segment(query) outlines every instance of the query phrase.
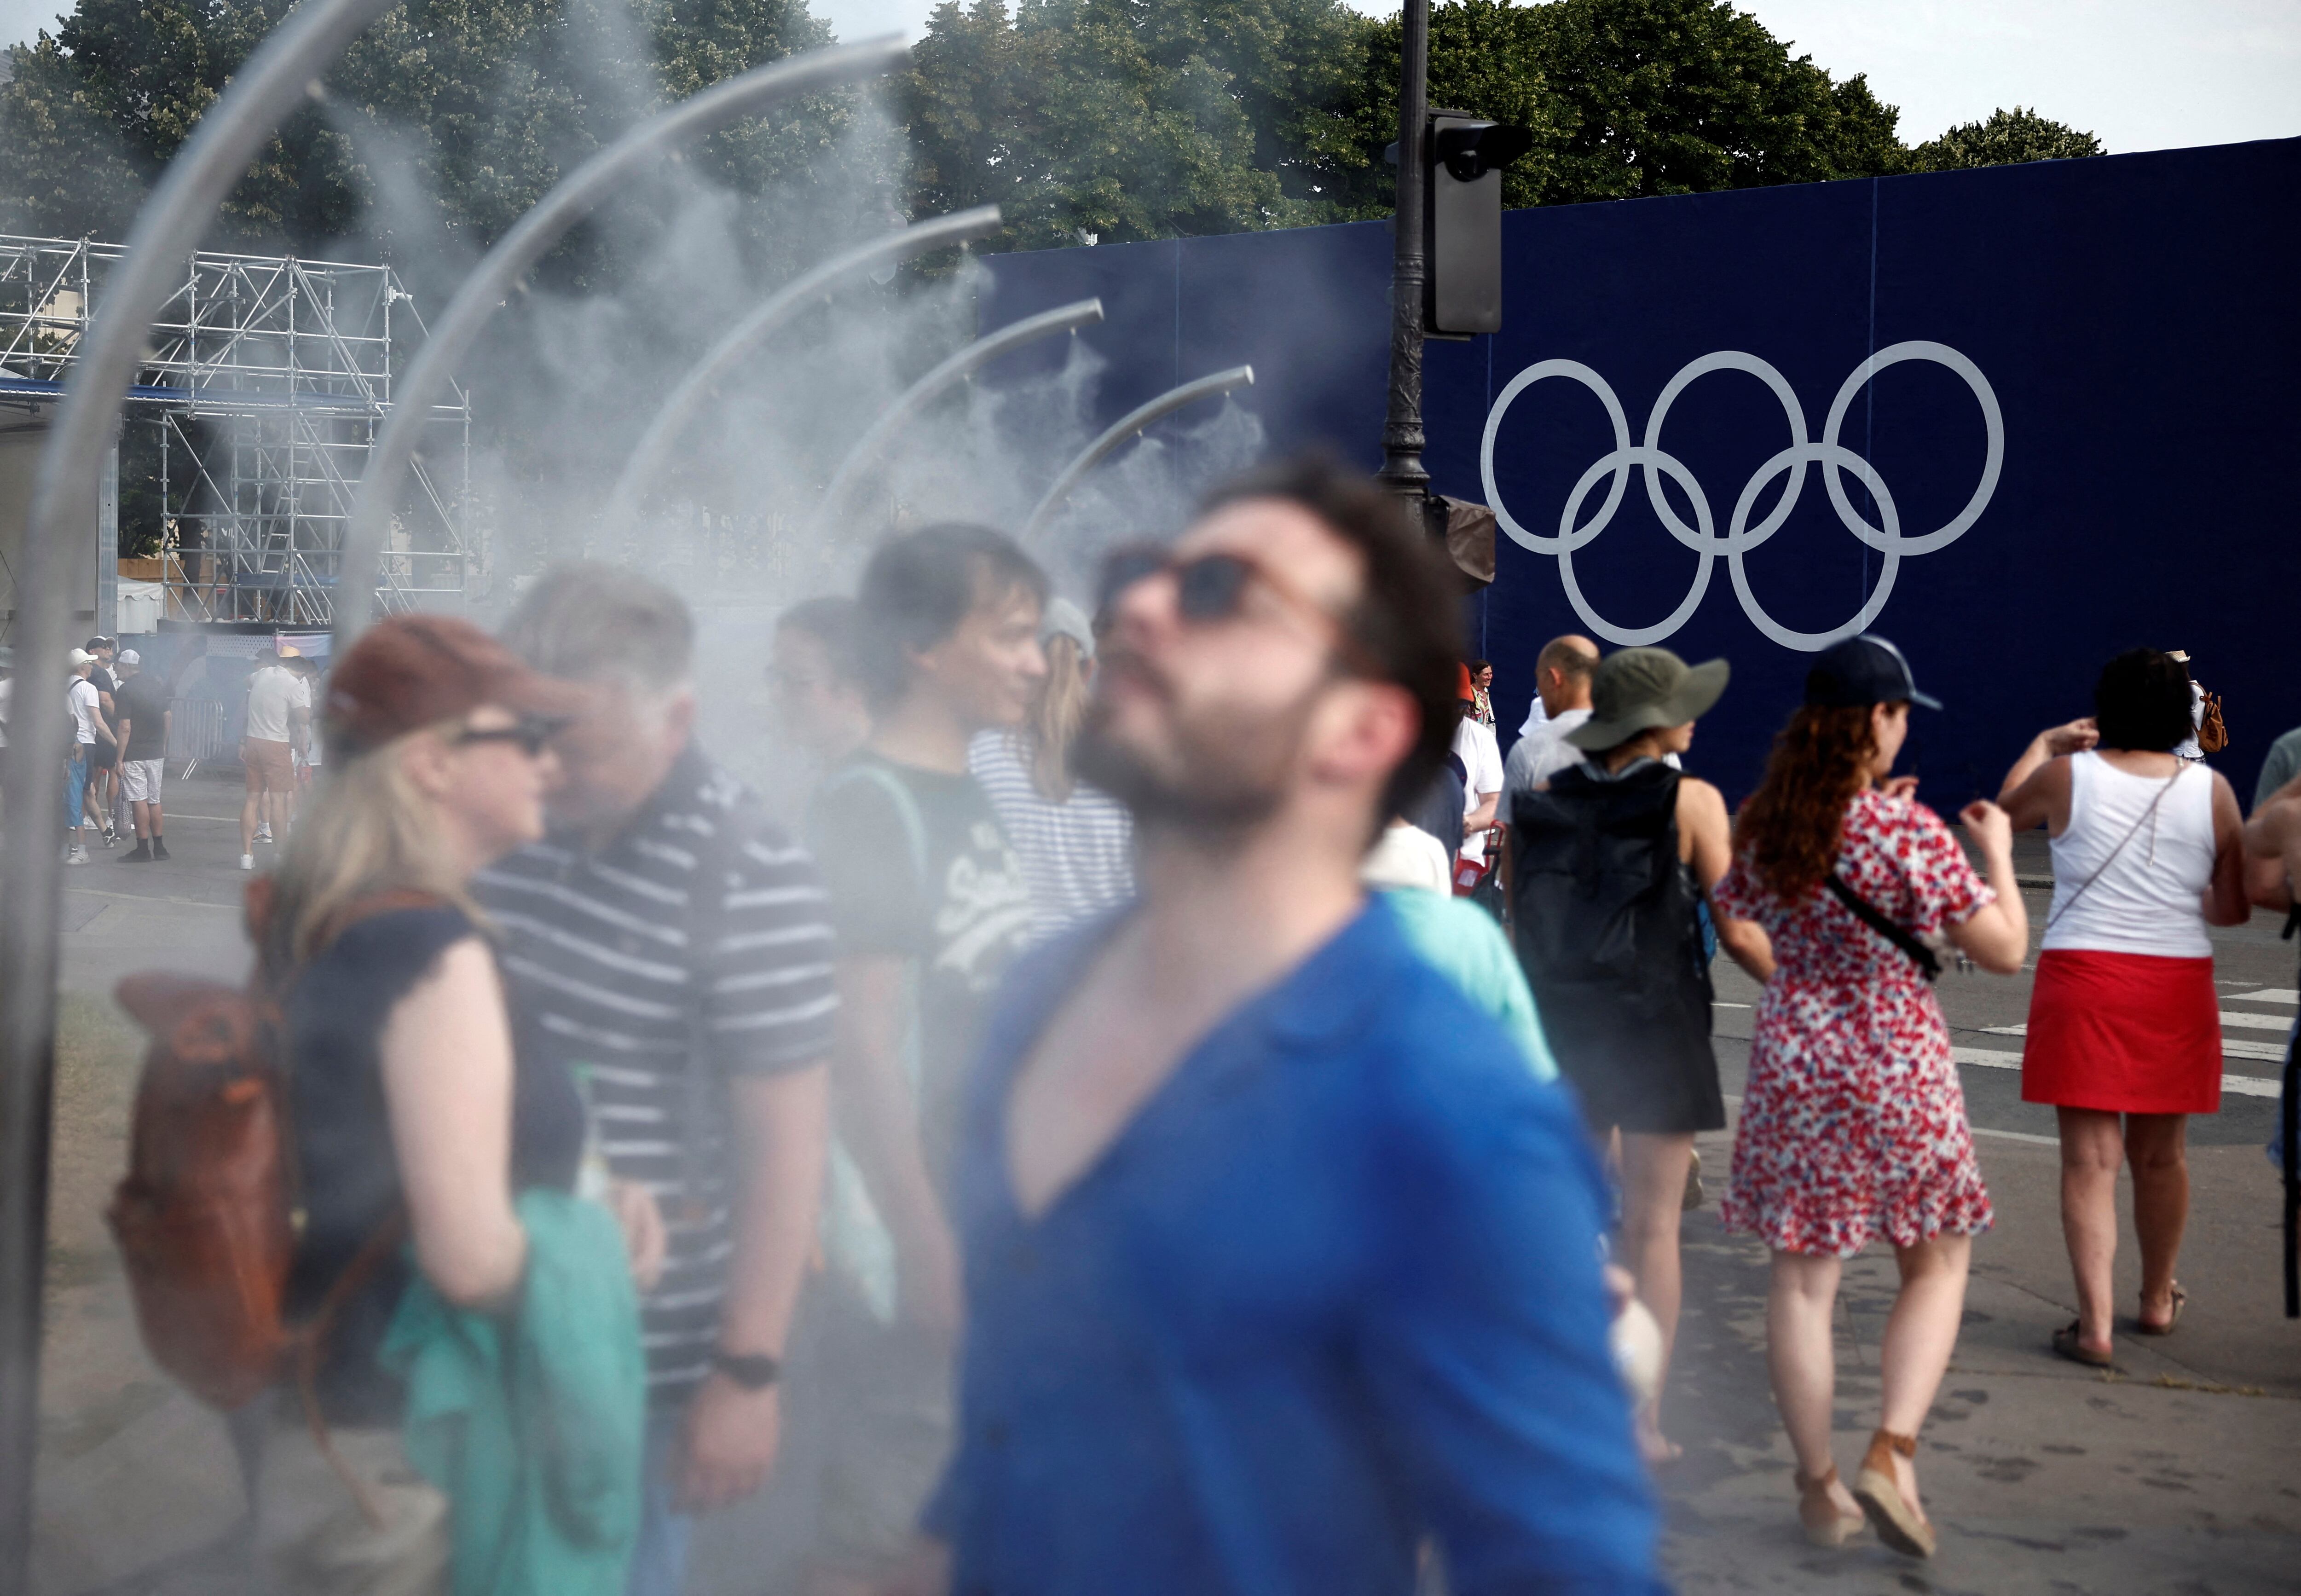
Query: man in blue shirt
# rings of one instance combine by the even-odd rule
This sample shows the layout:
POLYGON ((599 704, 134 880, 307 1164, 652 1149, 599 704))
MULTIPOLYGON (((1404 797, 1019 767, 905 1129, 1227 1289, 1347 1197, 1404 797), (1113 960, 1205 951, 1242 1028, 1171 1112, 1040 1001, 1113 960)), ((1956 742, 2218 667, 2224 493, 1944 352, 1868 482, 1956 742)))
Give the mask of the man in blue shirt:
POLYGON ((1226 490, 1175 547, 1115 555, 1101 595, 1111 625, 1078 768, 1133 810, 1141 840, 1141 898, 1134 909, 1028 957, 1008 983, 975 1074, 953 1177, 968 1311, 958 1448, 900 1589, 967 1596, 1406 1596, 1426 1542, 1435 1542, 1455 1596, 1520 1592, 1653 1592, 1657 1515, 1634 1448, 1629 1405, 1611 1366, 1599 1257, 1603 1183, 1568 1098, 1532 1078, 1515 1046, 1411 949, 1394 918, 1360 891, 1357 865, 1397 799, 1425 786, 1452 739, 1457 635, 1452 592, 1393 500, 1363 478, 1312 460, 1262 472, 1226 490))

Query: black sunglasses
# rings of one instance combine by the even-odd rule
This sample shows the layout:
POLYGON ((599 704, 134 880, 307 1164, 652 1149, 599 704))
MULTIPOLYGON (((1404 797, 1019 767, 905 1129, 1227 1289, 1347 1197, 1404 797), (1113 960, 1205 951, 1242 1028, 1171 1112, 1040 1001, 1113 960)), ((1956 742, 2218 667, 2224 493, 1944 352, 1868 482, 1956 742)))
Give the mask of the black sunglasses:
POLYGON ((487 729, 465 729, 454 740, 458 745, 506 741, 516 743, 530 758, 537 757, 558 734, 571 723, 570 717, 531 714, 523 715, 510 726, 487 729))
POLYGON ((1381 681, 1391 673, 1348 629, 1343 622, 1268 567, 1245 556, 1217 552, 1183 559, 1159 545, 1136 545, 1118 548, 1106 557, 1098 595, 1100 612, 1107 615, 1127 589, 1154 576, 1171 573, 1176 581, 1176 614, 1188 623, 1203 624, 1235 618, 1243 607, 1246 593, 1259 581, 1290 606, 1318 620, 1330 634, 1335 651, 1356 673, 1381 681))

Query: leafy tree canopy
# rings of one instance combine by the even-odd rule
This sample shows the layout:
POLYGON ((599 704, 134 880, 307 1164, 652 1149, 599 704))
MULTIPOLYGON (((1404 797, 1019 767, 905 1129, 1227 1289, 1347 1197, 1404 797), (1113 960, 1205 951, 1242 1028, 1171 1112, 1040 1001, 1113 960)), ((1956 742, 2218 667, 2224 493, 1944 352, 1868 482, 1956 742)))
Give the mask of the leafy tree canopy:
MULTIPOLYGON (((390 254, 395 235, 413 227, 412 247, 483 249, 570 168, 647 111, 757 64, 829 39, 801 0, 641 0, 630 10, 613 0, 405 0, 361 36, 325 78, 322 102, 297 113, 266 147, 225 204, 214 240, 227 246, 314 253, 353 239, 390 254)), ((55 31, 10 50, 13 80, 0 88, 0 229, 59 236, 122 237, 150 184, 291 0, 80 0, 55 31)), ((692 155, 696 170, 751 194, 823 161, 852 119, 852 99, 808 102, 718 135, 692 155)), ((597 241, 578 238, 557 257, 563 271, 581 277, 597 267, 597 241)))
POLYGON ((2105 153, 2102 142, 2092 133, 2079 130, 2021 107, 1996 110, 1984 121, 1959 125, 1911 150, 1908 171, 1929 171, 2098 155, 2105 153))

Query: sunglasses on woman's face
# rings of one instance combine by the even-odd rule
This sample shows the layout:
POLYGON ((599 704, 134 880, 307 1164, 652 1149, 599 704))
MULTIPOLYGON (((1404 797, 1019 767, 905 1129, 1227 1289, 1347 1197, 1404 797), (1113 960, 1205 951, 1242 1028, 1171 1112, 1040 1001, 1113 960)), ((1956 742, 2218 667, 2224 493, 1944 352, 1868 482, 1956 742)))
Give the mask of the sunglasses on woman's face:
POLYGON ((530 758, 538 757, 554 739, 570 723, 570 717, 525 714, 509 726, 481 729, 464 729, 455 740, 457 746, 501 741, 515 742, 530 758))
POLYGON ((1329 634, 1337 654, 1357 673, 1378 679, 1389 673, 1335 615, 1267 566, 1247 556, 1226 553, 1211 553, 1182 559, 1162 546, 1146 545, 1123 547, 1106 556, 1099 594, 1100 611, 1107 615, 1128 589, 1154 576, 1172 573, 1176 584, 1176 613, 1186 623, 1203 624, 1234 619, 1241 613, 1248 589, 1259 581, 1292 608, 1315 618, 1329 634))

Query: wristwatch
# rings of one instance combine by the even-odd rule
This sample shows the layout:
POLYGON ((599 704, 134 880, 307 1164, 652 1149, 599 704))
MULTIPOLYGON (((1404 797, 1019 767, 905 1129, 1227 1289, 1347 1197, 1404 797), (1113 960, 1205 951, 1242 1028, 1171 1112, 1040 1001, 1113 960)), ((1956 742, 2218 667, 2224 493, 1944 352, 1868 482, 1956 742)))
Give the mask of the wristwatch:
POLYGON ((779 1358, 765 1354, 742 1355, 715 1349, 710 1359, 712 1366, 745 1391, 759 1391, 775 1383, 780 1377, 781 1365, 779 1358))

